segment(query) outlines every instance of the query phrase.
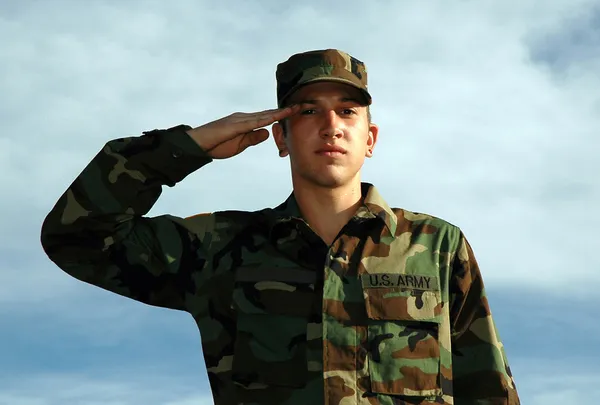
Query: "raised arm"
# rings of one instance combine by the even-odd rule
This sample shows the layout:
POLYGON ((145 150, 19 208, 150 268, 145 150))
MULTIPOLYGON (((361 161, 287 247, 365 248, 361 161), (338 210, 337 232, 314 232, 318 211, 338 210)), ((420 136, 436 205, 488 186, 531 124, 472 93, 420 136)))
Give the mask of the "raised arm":
POLYGON ((152 305, 185 310, 185 294, 195 292, 192 272, 201 270, 211 250, 204 243, 205 237, 214 231, 214 215, 196 216, 191 222, 168 214, 151 218, 145 217, 160 196, 163 186, 174 186, 191 173, 215 159, 230 158, 267 139, 268 131, 262 127, 296 113, 300 109, 294 107, 251 113, 236 113, 193 129, 184 125, 165 130, 150 131, 141 136, 113 140, 107 143, 61 196, 44 221, 41 232, 41 243, 47 255, 56 265, 75 278, 121 295, 152 305))
MULTIPOLYGON (((158 199, 164 185, 173 186, 195 170, 210 162, 211 158, 185 132, 191 127, 180 126, 168 130, 152 131, 140 136, 109 141, 61 196, 44 221, 41 233, 42 246, 51 260, 67 273, 78 279, 116 293, 148 304, 183 310, 183 298, 187 289, 192 288, 190 274, 199 265, 198 246, 202 244, 201 236, 188 231, 182 219, 172 216, 144 217, 158 199)), ((206 226, 210 230, 211 216, 205 216, 206 226)))

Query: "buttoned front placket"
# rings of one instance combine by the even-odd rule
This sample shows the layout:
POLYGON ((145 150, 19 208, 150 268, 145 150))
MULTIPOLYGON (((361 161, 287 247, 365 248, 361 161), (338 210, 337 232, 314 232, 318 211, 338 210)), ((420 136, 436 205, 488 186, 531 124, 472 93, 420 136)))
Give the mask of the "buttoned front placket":
POLYGON ((364 347, 365 334, 364 317, 364 304, 358 272, 360 256, 365 240, 360 237, 364 219, 353 217, 349 223, 345 226, 329 248, 324 265, 323 308, 323 356, 325 405, 338 405, 343 397, 345 405, 367 403, 359 394, 365 389, 359 389, 358 383, 365 374, 366 354, 364 347))
MULTIPOLYGON (((323 403, 333 405, 372 405, 364 394, 370 391, 368 376, 366 317, 365 301, 359 272, 365 251, 377 255, 381 244, 387 250, 388 243, 394 236, 396 222, 395 215, 374 189, 365 184, 362 191, 365 201, 328 247, 300 216, 298 207, 293 195, 283 204, 273 211, 275 222, 271 236, 277 233, 278 250, 295 261, 298 265, 316 270, 318 276, 314 299, 321 299, 318 308, 318 320, 321 324, 320 349, 318 354, 322 378, 323 403)), ((316 333, 308 333, 316 344, 316 333)), ((312 351, 314 361, 318 351, 312 351)))

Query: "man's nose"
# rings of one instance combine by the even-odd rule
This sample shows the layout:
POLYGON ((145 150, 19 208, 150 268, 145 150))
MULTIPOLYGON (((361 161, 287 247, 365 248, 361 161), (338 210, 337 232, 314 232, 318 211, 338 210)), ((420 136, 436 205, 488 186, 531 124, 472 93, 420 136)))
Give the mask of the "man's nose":
POLYGON ((336 111, 334 110, 330 110, 323 113, 322 123, 320 133, 321 136, 325 138, 328 137, 338 137, 342 136, 343 132, 341 128, 341 120, 336 111))

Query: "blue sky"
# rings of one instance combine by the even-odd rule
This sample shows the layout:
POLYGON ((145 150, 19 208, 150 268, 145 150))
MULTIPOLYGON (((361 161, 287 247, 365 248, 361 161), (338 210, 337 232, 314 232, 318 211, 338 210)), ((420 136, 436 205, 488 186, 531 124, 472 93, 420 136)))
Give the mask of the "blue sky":
MULTIPOLYGON (((524 405, 580 403, 599 396, 600 325, 596 309, 600 304, 599 212, 600 134, 600 2, 583 0, 414 2, 398 1, 303 3, 220 1, 97 1, 0 2, 0 104, 0 210, 0 405, 116 404, 212 405, 197 330, 190 315, 146 306, 81 283, 61 272, 45 257, 38 240, 42 220, 64 189, 108 140, 183 123, 196 126, 236 111, 256 111, 275 107, 275 65, 293 53, 311 49, 338 47, 366 62, 373 96, 373 119, 381 128, 374 158, 366 162, 362 179, 375 183, 391 205, 439 216, 461 227, 469 238, 481 267, 495 317, 524 405)), ((287 161, 279 158, 271 139, 231 160, 212 163, 165 192, 150 214, 170 213, 182 216, 220 209, 255 209, 278 204, 291 192, 287 161)))

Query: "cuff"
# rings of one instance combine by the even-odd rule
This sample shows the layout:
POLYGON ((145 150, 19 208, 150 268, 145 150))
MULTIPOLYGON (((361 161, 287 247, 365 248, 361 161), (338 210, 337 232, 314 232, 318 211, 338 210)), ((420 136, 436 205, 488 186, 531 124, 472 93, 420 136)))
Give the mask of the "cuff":
POLYGON ((212 158, 188 135, 186 131, 192 128, 187 125, 180 125, 167 129, 155 130, 143 132, 143 137, 147 137, 152 138, 152 143, 154 147, 151 153, 149 164, 156 173, 159 174, 165 185, 173 186, 190 174, 208 163, 212 162, 212 158))

